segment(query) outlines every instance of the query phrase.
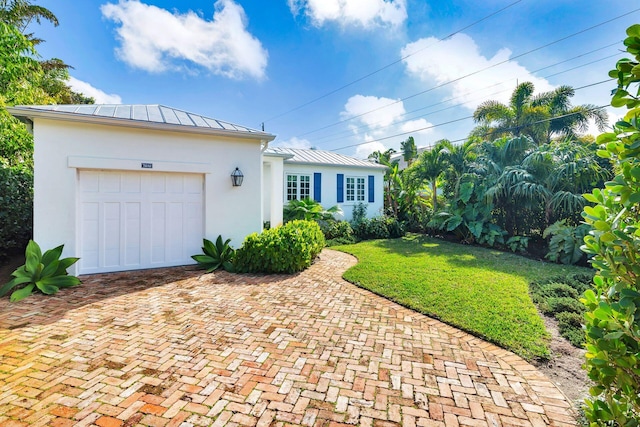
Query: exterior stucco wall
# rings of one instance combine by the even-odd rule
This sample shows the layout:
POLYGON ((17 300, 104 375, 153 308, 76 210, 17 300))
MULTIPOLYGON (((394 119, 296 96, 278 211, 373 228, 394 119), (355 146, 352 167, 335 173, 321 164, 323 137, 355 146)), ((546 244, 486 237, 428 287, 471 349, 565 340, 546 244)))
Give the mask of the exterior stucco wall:
POLYGON ((301 164, 292 164, 284 161, 284 174, 282 185, 284 192, 282 202, 283 206, 287 204, 286 197, 286 175, 290 173, 299 174, 307 174, 311 176, 311 198, 313 198, 314 178, 314 173, 321 173, 321 191, 322 195, 321 200, 321 205, 325 208, 329 208, 338 204, 343 211, 343 215, 337 219, 351 220, 353 208, 358 202, 347 202, 337 203, 337 174, 344 174, 345 178, 349 176, 365 177, 365 179, 370 175, 374 175, 374 203, 368 203, 368 183, 366 180, 365 197, 364 205, 367 205, 367 217, 371 218, 382 214, 384 204, 383 199, 384 195, 383 187, 384 173, 384 169, 380 168, 367 168, 343 166, 332 166, 324 165, 320 166, 301 164))
POLYGON ((261 206, 262 186, 262 161, 259 141, 252 140, 230 139, 205 135, 68 122, 37 118, 34 122, 35 167, 34 186, 34 238, 45 250, 65 243, 64 256, 78 256, 77 214, 78 192, 78 170, 87 168, 100 169, 200 173, 204 175, 204 207, 204 237, 213 240, 220 234, 225 238, 231 238, 234 246, 239 247, 247 234, 262 230, 261 206), (245 174, 242 187, 232 187, 230 175, 237 166, 245 174), (153 163, 153 169, 141 169, 141 162, 153 163))

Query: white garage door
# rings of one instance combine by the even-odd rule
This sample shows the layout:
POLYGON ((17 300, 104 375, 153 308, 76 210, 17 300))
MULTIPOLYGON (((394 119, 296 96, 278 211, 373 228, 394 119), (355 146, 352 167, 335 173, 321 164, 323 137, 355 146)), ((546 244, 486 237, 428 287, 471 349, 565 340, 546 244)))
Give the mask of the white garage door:
POLYGON ((191 255, 200 253, 203 234, 203 175, 174 173, 107 171, 79 171, 80 201, 78 227, 81 259, 79 263, 80 274, 129 270, 181 265, 193 263, 191 255))

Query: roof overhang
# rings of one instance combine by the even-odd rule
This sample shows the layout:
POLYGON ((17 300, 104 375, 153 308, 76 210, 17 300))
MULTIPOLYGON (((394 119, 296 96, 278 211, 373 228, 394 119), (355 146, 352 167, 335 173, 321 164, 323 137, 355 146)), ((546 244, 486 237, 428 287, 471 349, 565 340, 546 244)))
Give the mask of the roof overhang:
POLYGON ((319 166, 325 167, 344 168, 363 169, 383 171, 389 168, 383 165, 373 163, 369 165, 337 164, 329 163, 313 162, 299 161, 289 160, 285 160, 285 164, 305 165, 318 167, 319 166))
POLYGON ((189 126, 176 124, 152 122, 111 117, 106 117, 90 115, 86 115, 57 111, 40 110, 32 108, 20 106, 6 107, 10 114, 22 121, 28 120, 32 121, 39 118, 44 119, 112 126, 164 131, 205 135, 239 139, 249 139, 264 142, 269 142, 275 139, 275 135, 264 132, 251 132, 234 130, 216 129, 194 126, 189 126))

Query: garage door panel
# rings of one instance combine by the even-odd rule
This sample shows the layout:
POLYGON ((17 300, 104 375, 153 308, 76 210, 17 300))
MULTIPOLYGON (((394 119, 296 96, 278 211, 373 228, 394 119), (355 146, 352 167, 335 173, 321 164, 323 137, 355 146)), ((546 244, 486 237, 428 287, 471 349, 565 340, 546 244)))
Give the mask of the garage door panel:
POLYGON ((141 264, 141 203, 135 203, 131 202, 124 204, 126 221, 124 230, 125 238, 125 245, 124 264, 127 266, 133 266, 141 264))
POLYGON ((121 174, 102 173, 100 176, 100 192, 107 193, 121 193, 121 174))
POLYGON ((183 241, 184 237, 183 225, 184 223, 183 214, 184 205, 181 203, 168 203, 166 207, 167 209, 166 233, 167 237, 167 254, 167 261, 173 262, 184 258, 183 248, 184 249, 183 241))
POLYGON ((104 247, 104 266, 107 267, 119 266, 121 264, 120 255, 121 229, 121 204, 113 202, 103 203, 104 215, 104 247))
POLYGON ((151 260, 151 264, 157 264, 165 262, 165 252, 167 244, 166 239, 166 231, 165 227, 166 221, 166 203, 151 203, 151 245, 152 249, 151 260))
POLYGON ((85 203, 81 206, 82 211, 81 213, 82 219, 80 230, 81 234, 83 237, 83 244, 80 256, 81 258, 81 263, 88 268, 97 269, 99 265, 99 233, 100 229, 99 214, 100 203, 85 203))
POLYGON ((140 193, 142 188, 142 178, 140 174, 125 174, 122 178, 122 184, 123 192, 130 193, 140 193))
POLYGON ((200 245, 203 234, 203 176, 196 174, 181 174, 149 172, 80 171, 80 219, 78 224, 81 256, 80 274, 186 264, 194 263, 189 256, 200 251, 200 245))

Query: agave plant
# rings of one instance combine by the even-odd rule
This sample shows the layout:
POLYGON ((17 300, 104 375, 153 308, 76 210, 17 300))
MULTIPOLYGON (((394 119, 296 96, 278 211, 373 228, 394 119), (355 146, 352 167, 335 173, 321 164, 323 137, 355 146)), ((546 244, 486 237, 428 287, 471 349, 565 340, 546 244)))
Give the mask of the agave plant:
POLYGON ((193 255, 191 256, 198 264, 202 268, 206 269, 208 274, 220 268, 222 268, 227 271, 233 271, 233 259, 235 255, 235 251, 229 244, 231 238, 223 242, 222 238, 220 234, 216 240, 215 244, 207 239, 203 239, 203 254, 193 255))
POLYGON ((47 251, 43 254, 39 245, 31 239, 27 246, 25 254, 26 262, 12 273, 13 279, 0 288, 0 298, 13 289, 21 285, 26 285, 13 291, 10 298, 11 302, 19 301, 32 294, 36 290, 48 295, 57 293, 60 288, 65 288, 79 285, 81 282, 77 277, 68 275, 67 270, 70 266, 76 263, 80 259, 71 257, 60 259, 64 245, 61 245, 53 249, 47 251))

